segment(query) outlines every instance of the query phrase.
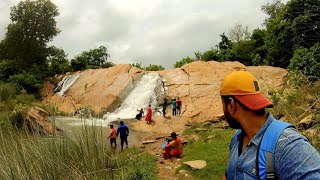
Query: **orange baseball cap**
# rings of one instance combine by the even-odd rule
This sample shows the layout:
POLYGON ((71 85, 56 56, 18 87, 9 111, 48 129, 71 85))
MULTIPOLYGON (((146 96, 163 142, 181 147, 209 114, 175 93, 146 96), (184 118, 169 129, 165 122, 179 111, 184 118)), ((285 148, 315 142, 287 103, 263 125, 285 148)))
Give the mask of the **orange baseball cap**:
POLYGON ((228 96, 232 95, 244 105, 248 108, 252 110, 259 110, 267 107, 269 108, 273 107, 273 103, 264 96, 261 94, 258 83, 257 79, 250 73, 246 71, 234 71, 225 77, 222 83, 220 91, 220 95, 223 96, 228 96))

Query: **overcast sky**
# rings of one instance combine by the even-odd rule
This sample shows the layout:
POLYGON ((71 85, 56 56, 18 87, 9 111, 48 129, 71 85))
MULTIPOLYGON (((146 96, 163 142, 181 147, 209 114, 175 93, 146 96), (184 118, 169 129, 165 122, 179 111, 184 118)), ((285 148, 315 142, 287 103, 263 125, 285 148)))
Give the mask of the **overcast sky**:
MULTIPOLYGON (((60 15, 56 18, 58 27, 62 32, 50 43, 65 50, 69 58, 72 58, 83 51, 96 48, 102 45, 107 47, 110 55, 110 60, 116 64, 125 63, 141 62, 145 66, 151 64, 161 64, 167 68, 171 68, 175 62, 186 56, 194 56, 194 52, 198 51, 202 52, 209 49, 217 44, 221 38, 218 36, 224 32, 228 35, 229 30, 237 23, 249 26, 251 30, 262 26, 262 24, 266 16, 261 10, 261 6, 275 0, 92 0, 88 1, 70 0, 52 0, 59 8, 60 15)), ((7 25, 11 22, 9 18, 10 7, 18 4, 19 0, 0 0, 0 41, 4 38, 7 25)))

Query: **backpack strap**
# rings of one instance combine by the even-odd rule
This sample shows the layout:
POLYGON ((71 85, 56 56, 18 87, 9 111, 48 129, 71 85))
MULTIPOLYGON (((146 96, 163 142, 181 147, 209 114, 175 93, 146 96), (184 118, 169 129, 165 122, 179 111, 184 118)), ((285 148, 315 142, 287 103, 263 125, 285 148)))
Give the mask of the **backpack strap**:
POLYGON ((276 179, 278 178, 275 173, 274 166, 275 168, 275 148, 279 137, 286 128, 290 127, 294 127, 293 125, 288 123, 277 120, 273 120, 273 122, 268 126, 266 131, 265 132, 259 145, 259 148, 257 156, 259 158, 255 159, 259 162, 257 162, 258 178, 263 180, 266 179, 276 179))

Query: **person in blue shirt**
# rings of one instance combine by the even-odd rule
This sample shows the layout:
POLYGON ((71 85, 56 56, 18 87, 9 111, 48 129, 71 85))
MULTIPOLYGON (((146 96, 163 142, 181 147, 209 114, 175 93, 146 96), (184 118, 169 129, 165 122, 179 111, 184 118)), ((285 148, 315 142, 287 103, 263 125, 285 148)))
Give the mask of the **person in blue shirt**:
POLYGON ((123 124, 125 123, 122 121, 120 121, 120 125, 117 130, 117 137, 118 137, 120 133, 121 145, 121 150, 123 150, 123 147, 124 143, 126 144, 126 148, 128 148, 128 143, 127 138, 129 134, 129 130, 127 126, 123 124))
POLYGON ((175 116, 176 116, 176 107, 177 109, 176 99, 173 99, 172 102, 172 115, 175 116))
MULTIPOLYGON (((225 118, 231 128, 242 130, 240 134, 230 142, 230 153, 228 165, 226 173, 222 179, 261 179, 258 175, 257 158, 257 152, 264 134, 269 125, 275 120, 271 113, 266 113, 265 108, 269 108, 273 107, 273 103, 260 93, 258 82, 254 76, 248 72, 244 71, 235 71, 225 77, 222 83, 220 91, 225 118)), ((309 143, 307 139, 303 136, 293 127, 289 127, 282 132, 276 143, 274 161, 275 176, 279 179, 320 179, 320 156, 318 151, 309 143)))

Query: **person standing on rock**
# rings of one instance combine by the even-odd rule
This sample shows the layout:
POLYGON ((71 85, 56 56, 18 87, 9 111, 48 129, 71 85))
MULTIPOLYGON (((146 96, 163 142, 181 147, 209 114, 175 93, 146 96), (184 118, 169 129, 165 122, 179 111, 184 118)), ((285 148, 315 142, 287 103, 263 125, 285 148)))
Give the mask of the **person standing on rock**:
POLYGON ((120 125, 117 130, 117 137, 118 137, 120 133, 121 145, 121 150, 123 150, 123 147, 124 143, 126 144, 126 148, 128 148, 128 143, 127 138, 129 134, 129 130, 127 126, 123 124, 125 123, 122 121, 120 121, 120 125))
POLYGON ((117 133, 116 135, 116 130, 113 125, 110 125, 110 134, 108 138, 109 140, 110 138, 110 146, 112 147, 113 142, 114 143, 116 148, 117 145, 116 142, 117 133))
POLYGON ((150 104, 147 110, 147 112, 145 118, 145 119, 148 125, 152 120, 152 111, 151 106, 150 104))
POLYGON ((177 105, 177 114, 180 115, 181 115, 181 112, 182 102, 179 98, 178 96, 176 103, 177 105))
POLYGON ((163 109, 163 117, 165 117, 167 105, 168 105, 168 102, 166 98, 164 98, 163 107, 162 111, 163 109))
POLYGON ((135 119, 140 120, 141 118, 144 114, 144 112, 142 108, 140 110, 136 110, 140 112, 136 115, 135 119))
POLYGON ((172 141, 168 142, 168 143, 163 150, 162 154, 163 158, 167 159, 168 158, 176 157, 180 157, 182 153, 182 147, 183 149, 182 141, 180 137, 177 137, 177 134, 174 132, 172 132, 171 135, 172 141))
POLYGON ((172 102, 172 115, 175 116, 176 116, 176 107, 177 109, 176 99, 173 99, 172 102))
POLYGON ((273 107, 273 103, 261 94, 257 79, 251 73, 244 71, 235 71, 225 77, 222 83, 220 91, 225 118, 230 127, 235 129, 239 129, 230 142, 230 154, 227 169, 225 175, 222 179, 268 179, 270 178, 283 180, 288 179, 319 179, 320 175, 320 154, 308 141, 305 137, 298 132, 291 124, 276 120, 271 113, 266 113, 265 108, 269 108, 273 107))

